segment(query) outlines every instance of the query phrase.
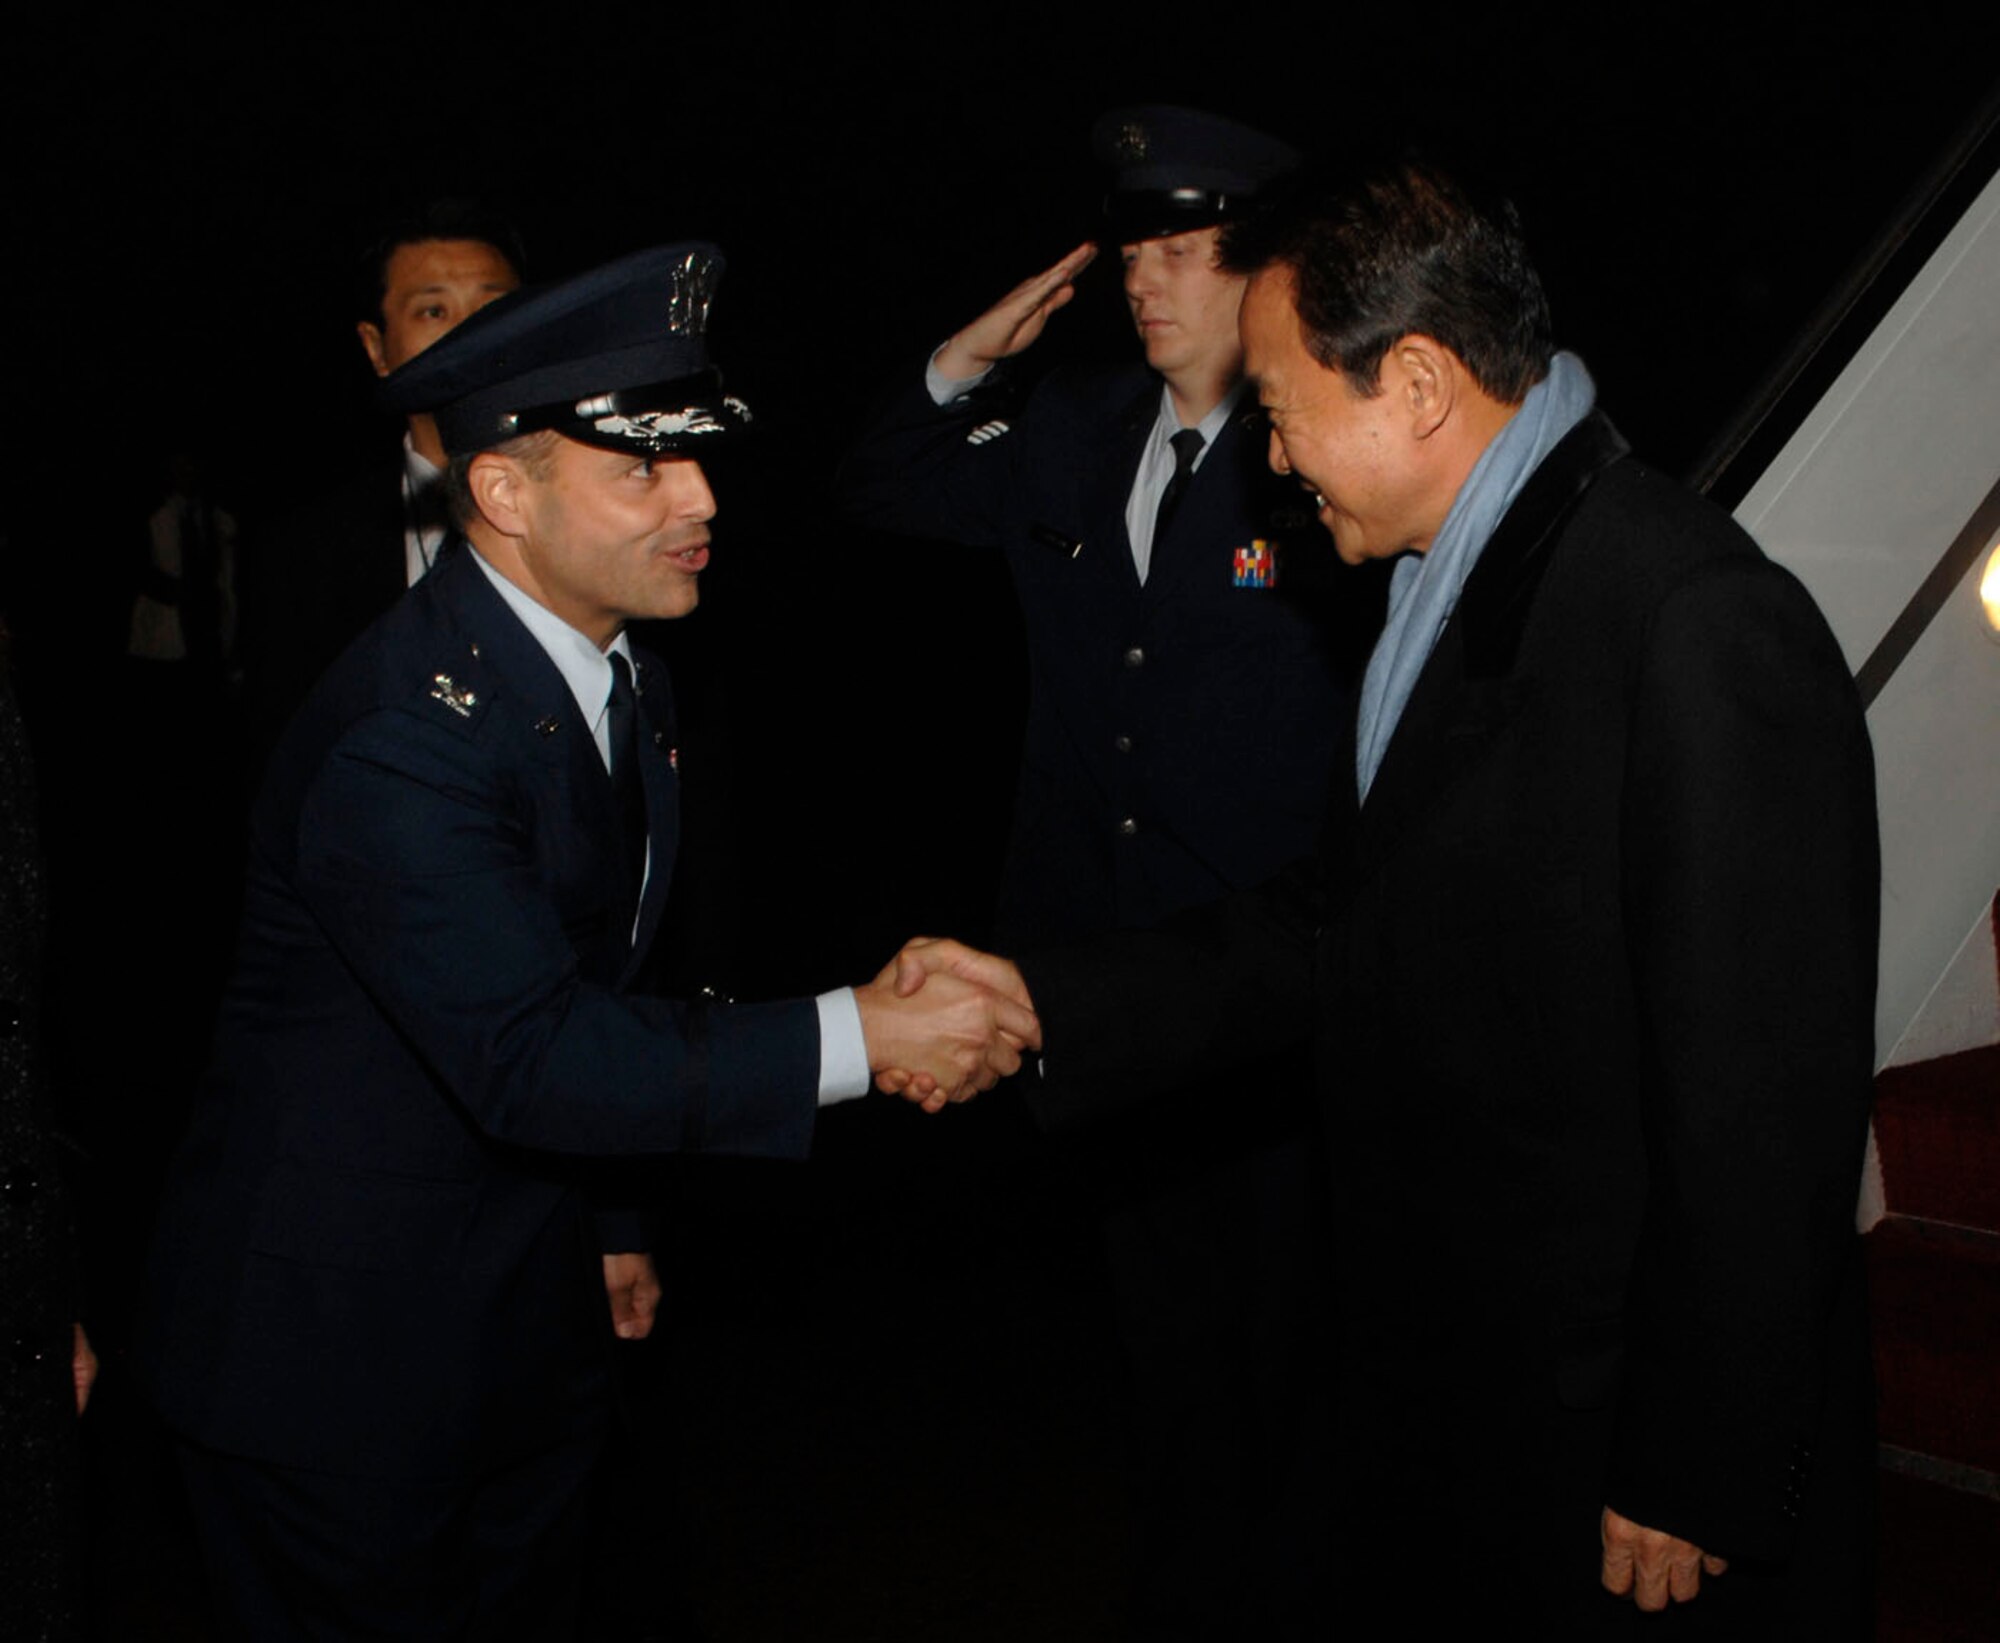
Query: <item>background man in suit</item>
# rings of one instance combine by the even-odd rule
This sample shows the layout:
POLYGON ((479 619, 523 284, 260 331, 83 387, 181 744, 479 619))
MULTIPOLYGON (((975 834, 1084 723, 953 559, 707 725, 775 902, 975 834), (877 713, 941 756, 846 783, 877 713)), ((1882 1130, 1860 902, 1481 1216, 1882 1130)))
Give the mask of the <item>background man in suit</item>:
MULTIPOLYGON (((1252 274, 1242 318, 1248 366, 1272 423, 1271 462, 1310 491, 1343 559, 1395 558, 1388 624, 1369 665, 1323 857, 1257 895, 1221 904, 1157 934, 1022 960, 1047 1036, 1048 1102, 1093 1111, 1275 1035, 1315 1034, 1334 1163, 1344 1595, 1409 1622, 1464 1624, 1510 1608, 1551 1636, 1621 1635, 1639 1610, 1685 1602, 1676 1627, 1693 1635, 1825 1638, 1866 1634, 1872 1461, 1854 1207, 1870 1091, 1877 864, 1871 761, 1858 700, 1839 651, 1807 595, 1727 518, 1629 458, 1574 356, 1551 353, 1546 302, 1512 216, 1435 171, 1409 166, 1305 205, 1227 243, 1230 264, 1252 274)), ((1005 968, 935 944, 909 960, 1006 980, 1005 968)))
MULTIPOLYGON (((443 483, 446 456, 431 415, 411 411, 399 450, 384 455, 331 494, 319 494, 280 523, 263 544, 248 575, 244 640, 253 744, 266 753, 315 680, 357 634, 428 570, 451 530, 443 483)), ((389 220, 357 261, 355 284, 356 331, 374 374, 385 378, 488 303, 521 285, 525 267, 519 236, 506 219, 475 201, 446 197, 389 220)))
MULTIPOLYGON (((1096 253, 1086 242, 949 338, 850 457, 842 475, 850 509, 872 524, 1006 551, 1025 620, 1033 690, 996 930, 1003 943, 1044 943, 1159 919, 1261 879, 1311 847, 1323 812, 1327 766, 1380 602, 1369 577, 1306 593, 1280 538, 1311 531, 1297 491, 1269 474, 1244 388, 1236 316, 1245 281, 1216 263, 1217 231, 1298 161, 1277 139, 1204 112, 1150 106, 1114 111, 1096 122, 1092 144, 1107 181, 1102 239, 1122 257, 1124 293, 1145 358, 1109 370, 1057 372, 1024 398, 1008 376, 1096 253)), ((1324 1393, 1315 1316, 1325 1285, 1299 1229, 1322 1212, 1323 1171, 1303 1065, 1247 1071, 1294 1098, 1250 1108, 1229 1088, 1191 1092, 1148 1123, 1066 1137, 1099 1209, 1126 1362, 1139 1534, 1132 1626, 1143 1637, 1317 1634, 1313 1597, 1296 1581, 1320 1535, 1298 1489, 1323 1473, 1311 1459, 1324 1393)))
MULTIPOLYGON (((961 1096, 1016 1065, 1033 1018, 968 988, 941 1009, 913 1015, 882 984, 754 1006, 676 1004, 628 992, 658 922, 677 843, 672 717, 663 674, 623 637, 629 620, 682 616, 696 605, 715 505, 696 455, 745 419, 708 364, 703 328, 721 259, 709 246, 662 247, 490 309, 391 379, 398 406, 437 415, 463 538, 323 679, 275 752, 256 816, 243 935, 196 1121, 170 1181, 140 1335, 143 1375, 175 1432, 218 1596, 243 1635, 564 1638, 573 1628, 582 1487, 603 1432, 612 1324, 601 1293, 613 1253, 646 1267, 613 1204, 592 1217, 594 1162, 686 1150, 801 1157, 817 1106, 866 1089, 868 1066, 906 1052, 961 1096)), ((633 1327, 632 1281, 612 1288, 633 1327)))

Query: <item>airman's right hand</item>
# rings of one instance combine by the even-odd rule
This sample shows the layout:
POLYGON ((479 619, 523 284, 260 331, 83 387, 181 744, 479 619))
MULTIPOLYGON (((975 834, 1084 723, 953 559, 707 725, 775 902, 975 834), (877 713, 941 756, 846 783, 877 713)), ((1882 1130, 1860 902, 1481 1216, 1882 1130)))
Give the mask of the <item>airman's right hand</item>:
POLYGON ((940 350, 934 362, 940 375, 961 382, 981 375, 999 361, 1024 351, 1039 337, 1050 315, 1075 296, 1074 280, 1096 255, 1096 245, 1085 241, 1053 266, 1018 285, 993 307, 953 336, 940 350))

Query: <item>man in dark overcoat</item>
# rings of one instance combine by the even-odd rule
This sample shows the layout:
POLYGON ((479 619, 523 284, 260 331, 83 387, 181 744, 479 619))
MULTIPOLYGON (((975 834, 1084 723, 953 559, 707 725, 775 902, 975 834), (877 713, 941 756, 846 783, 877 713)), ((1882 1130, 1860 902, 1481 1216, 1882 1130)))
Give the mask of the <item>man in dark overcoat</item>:
MULTIPOLYGON (((1144 935, 1021 960, 1046 1036, 1044 1102, 1095 1112, 1288 1036, 1314 1038, 1335 1183, 1338 1481, 1348 1614, 1424 1635, 1458 1635, 1509 1614, 1537 1637, 1617 1636, 1669 1606, 1675 1635, 1823 1639, 1868 1634, 1872 1449, 1855 1209, 1871 1085, 1878 867, 1870 745, 1848 668, 1810 597, 1723 514, 1631 459, 1574 356, 1551 352, 1546 304, 1512 216, 1437 172, 1412 165, 1311 202, 1230 243, 1231 262, 1252 275, 1242 315, 1248 367, 1272 424, 1271 462, 1308 490, 1343 559, 1395 559, 1388 623, 1368 667, 1323 851, 1266 888, 1144 935)), ((1003 966, 936 943, 909 955, 924 964, 1011 980, 1003 966)))
POLYGON ((325 676, 278 746, 256 811, 243 932, 195 1122, 169 1181, 139 1335, 143 1379, 175 1432, 217 1598, 232 1636, 566 1639, 575 1624, 584 1484, 604 1434, 612 1334, 644 1334, 659 1289, 636 1226, 601 1197, 604 1161, 687 1151, 803 1157, 819 1105, 866 1089, 868 1069, 902 1039, 960 1096, 1012 1066, 1033 1022, 970 991, 927 1018, 902 1014, 879 985, 755 1005, 679 1003, 630 991, 664 903, 677 845, 675 741, 664 675, 624 637, 629 620, 682 616, 696 605, 715 505, 697 456, 746 418, 708 364, 703 326, 721 262, 711 246, 681 245, 640 253, 562 285, 497 301, 390 380, 397 408, 436 413, 463 537, 325 676))

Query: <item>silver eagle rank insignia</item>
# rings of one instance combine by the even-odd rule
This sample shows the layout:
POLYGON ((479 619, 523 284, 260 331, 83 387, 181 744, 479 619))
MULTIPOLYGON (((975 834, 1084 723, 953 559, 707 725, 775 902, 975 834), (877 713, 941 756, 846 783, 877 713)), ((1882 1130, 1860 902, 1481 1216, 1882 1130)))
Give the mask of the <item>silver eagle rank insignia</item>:
POLYGON ((479 699, 474 691, 460 688, 449 674, 440 672, 434 676, 433 687, 429 693, 432 698, 438 700, 462 717, 470 717, 479 699))

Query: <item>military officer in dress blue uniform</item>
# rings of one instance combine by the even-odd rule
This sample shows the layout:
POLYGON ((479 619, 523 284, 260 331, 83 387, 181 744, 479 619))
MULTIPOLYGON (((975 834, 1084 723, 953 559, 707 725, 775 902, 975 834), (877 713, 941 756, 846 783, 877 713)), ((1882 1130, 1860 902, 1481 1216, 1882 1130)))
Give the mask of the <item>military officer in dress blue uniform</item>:
POLYGON ((674 730, 663 673, 624 638, 625 623, 694 608, 716 508, 698 456, 747 420, 708 362, 704 325, 722 258, 693 243, 643 252, 560 286, 499 299, 388 379, 391 407, 435 415, 462 537, 323 679, 278 746, 256 811, 243 933, 196 1119, 169 1182, 139 1336, 143 1378, 176 1434, 213 1582, 234 1636, 564 1639, 574 1631, 583 1485, 603 1436, 612 1333, 643 1334, 657 1286, 634 1229, 591 1199, 594 1162, 682 1150, 801 1157, 819 1105, 857 1093, 900 1052, 926 1059, 961 1097, 1016 1066, 1033 1018, 970 990, 927 1016, 875 985, 756 1006, 674 1002, 629 992, 657 924, 676 852, 674 730))
MULTIPOLYGON (((1379 580, 1329 568, 1301 492, 1265 466, 1266 434, 1244 393, 1237 316, 1244 280, 1217 267, 1217 232, 1297 164, 1297 153, 1275 138, 1201 111, 1149 106, 1110 112, 1096 124, 1092 147, 1107 176, 1102 244, 1122 260, 1124 294, 1145 358, 1102 371, 1058 372, 1023 396, 1017 369, 1097 251, 1084 243, 948 339, 863 438, 842 471, 846 506, 864 523, 1006 552, 1024 615, 1033 682, 1023 761, 996 925, 1001 944, 1036 945, 1159 920, 1266 877, 1315 843, 1352 683, 1380 617, 1379 580), (1292 536, 1318 564, 1288 556, 1292 536)), ((1317 1600, 1295 1575, 1314 1564, 1308 1452, 1319 1430, 1317 1225, 1321 1187, 1303 1069, 1276 1065, 1245 1076, 1290 1082, 1297 1100, 1251 1104, 1234 1085, 1192 1091, 1178 1106, 1070 1139, 1103 1206, 1107 1251, 1128 1359, 1141 1533, 1134 1591, 1136 1636, 1280 1635, 1314 1629, 1317 1600)))

